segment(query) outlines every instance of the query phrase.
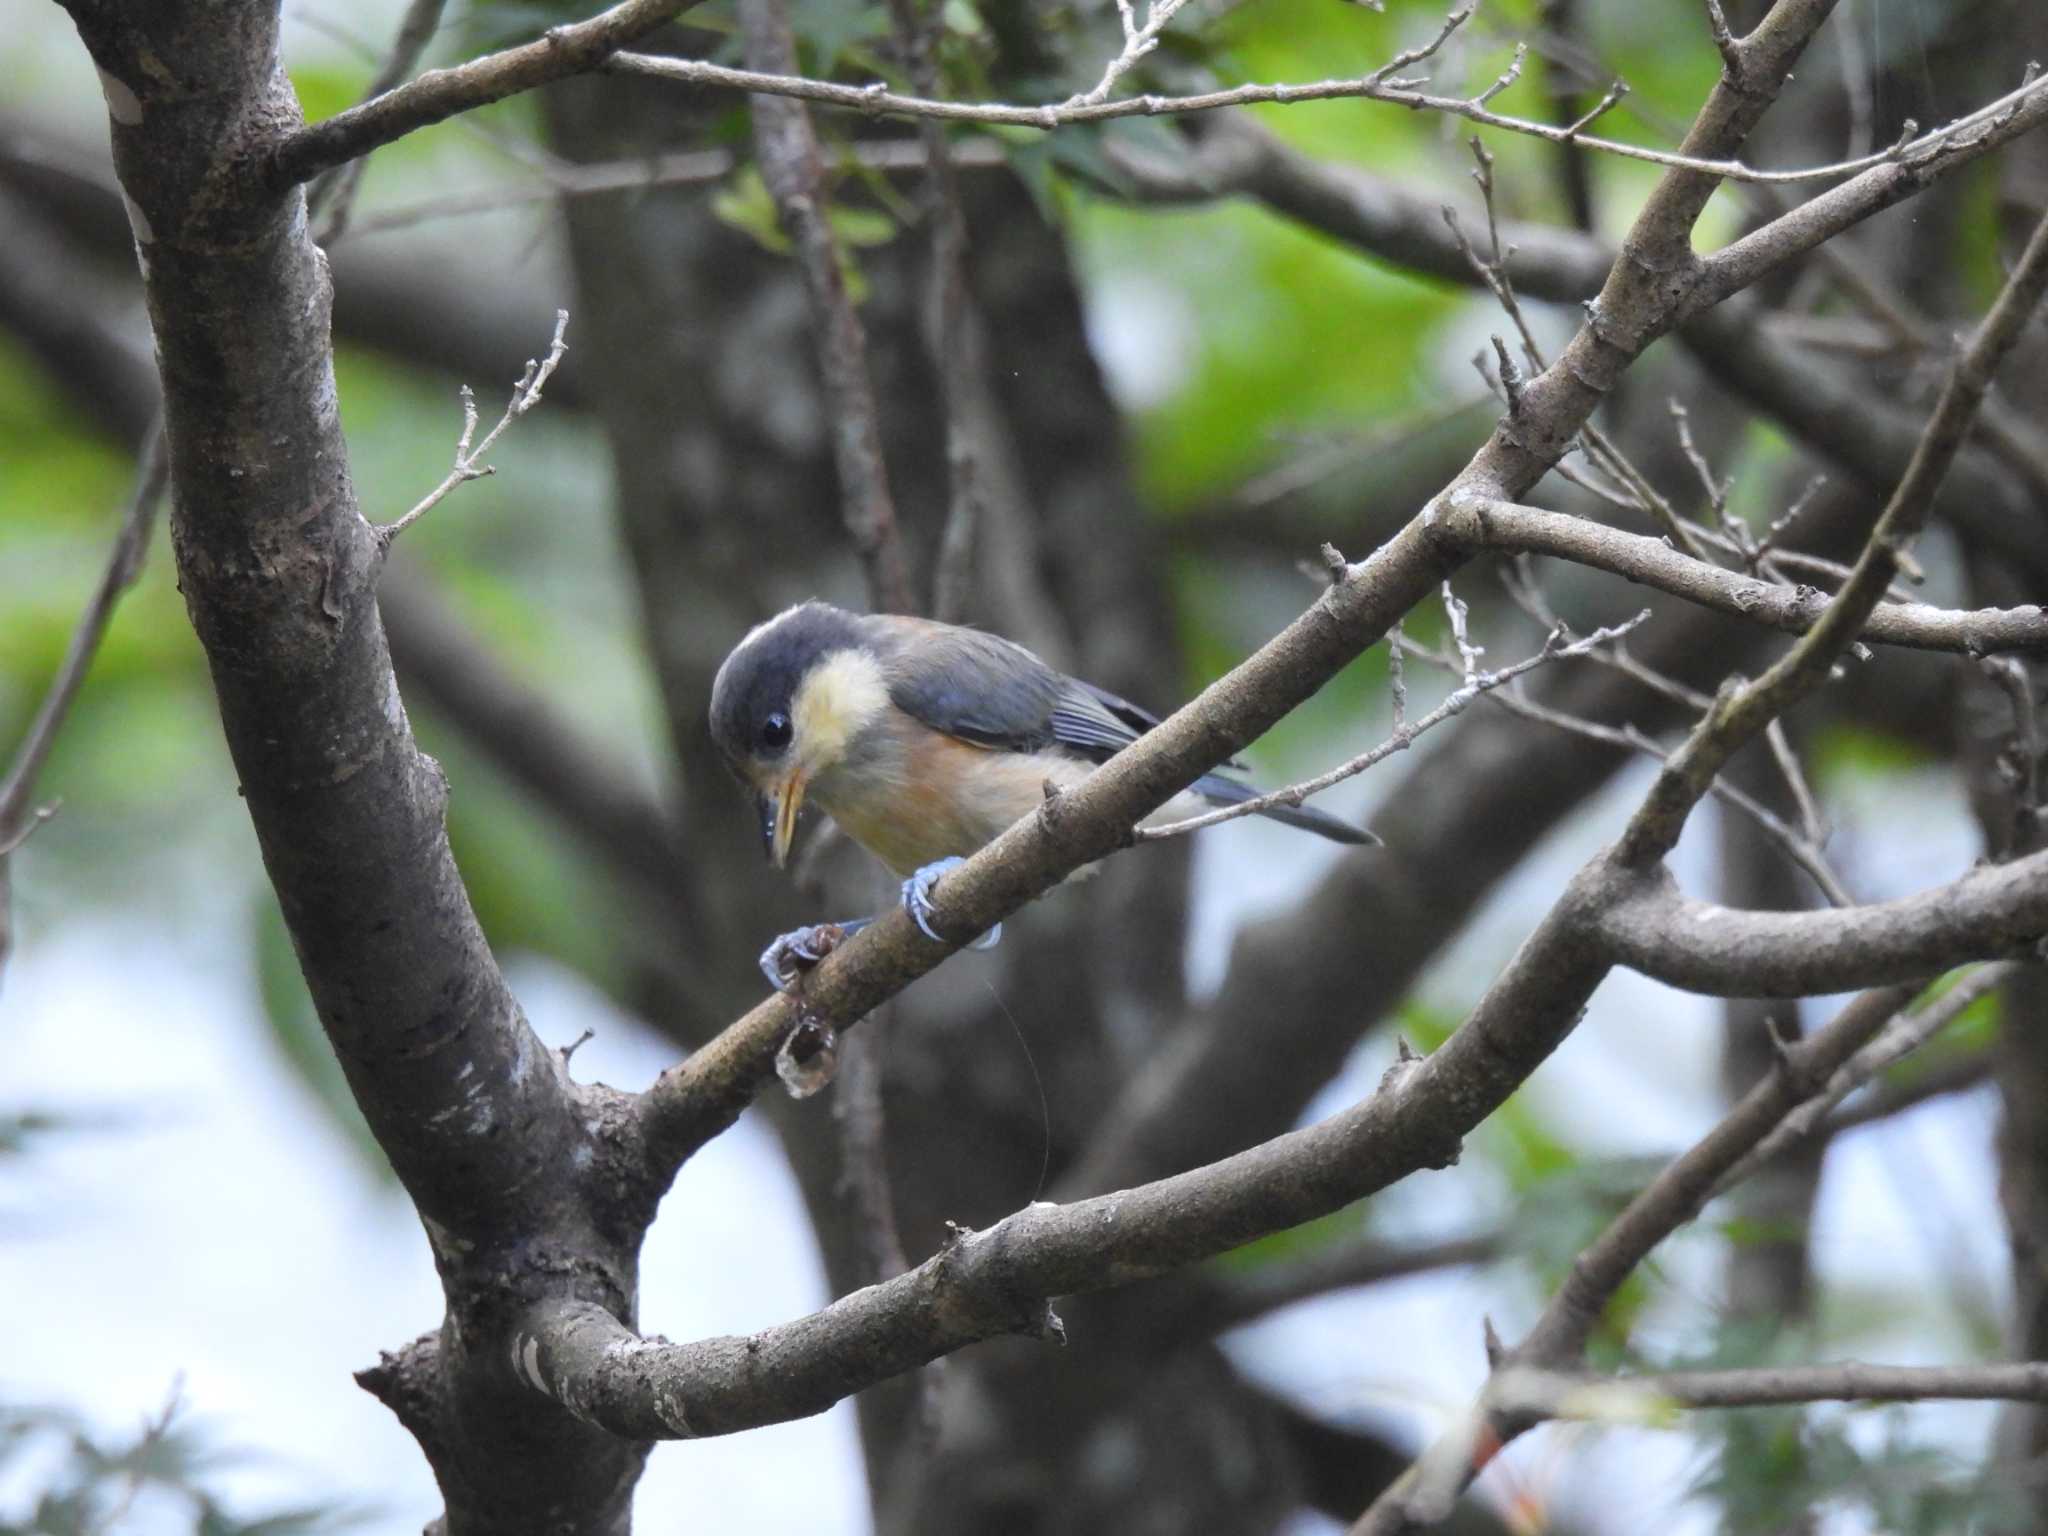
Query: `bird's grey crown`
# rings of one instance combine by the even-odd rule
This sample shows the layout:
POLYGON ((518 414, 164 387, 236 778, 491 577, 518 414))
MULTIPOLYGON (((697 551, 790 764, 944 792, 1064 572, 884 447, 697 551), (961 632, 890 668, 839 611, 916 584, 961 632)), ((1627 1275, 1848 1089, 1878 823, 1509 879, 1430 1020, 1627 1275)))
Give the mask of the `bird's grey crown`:
POLYGON ((821 602, 811 601, 790 609, 753 631, 724 661, 714 681, 708 721, 714 742, 732 762, 764 754, 761 739, 764 724, 773 713, 790 713, 795 692, 803 679, 824 656, 866 644, 861 617, 821 602))

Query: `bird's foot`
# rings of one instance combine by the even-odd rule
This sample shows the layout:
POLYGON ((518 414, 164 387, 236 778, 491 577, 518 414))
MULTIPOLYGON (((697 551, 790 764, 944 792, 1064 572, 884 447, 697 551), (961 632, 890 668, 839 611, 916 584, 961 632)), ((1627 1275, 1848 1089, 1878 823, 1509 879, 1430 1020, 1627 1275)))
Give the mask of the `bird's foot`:
MULTIPOLYGON (((922 933, 939 944, 951 942, 935 932, 930 923, 933 914, 931 900, 934 887, 940 878, 967 861, 957 855, 935 861, 920 868, 904 882, 902 889, 902 903, 922 933)), ((977 950, 991 949, 1001 940, 1002 926, 998 923, 965 946, 977 950)))
POLYGON ((864 918, 811 925, 780 935, 762 953, 759 960, 760 969, 772 986, 781 991, 791 991, 803 974, 818 964, 845 940, 869 924, 873 919, 864 918))

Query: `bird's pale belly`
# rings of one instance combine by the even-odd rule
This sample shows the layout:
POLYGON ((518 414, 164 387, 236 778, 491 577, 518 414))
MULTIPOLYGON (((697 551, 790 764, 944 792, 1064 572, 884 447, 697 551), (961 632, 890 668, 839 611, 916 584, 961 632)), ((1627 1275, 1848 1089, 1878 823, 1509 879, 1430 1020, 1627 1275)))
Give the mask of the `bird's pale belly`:
POLYGON ((908 750, 899 771, 848 776, 828 772, 813 784, 810 796, 844 831, 901 876, 945 857, 969 856, 1042 804, 1047 779, 1065 789, 1079 783, 1092 770, 1089 764, 1054 754, 1027 755, 989 751, 936 735, 908 750))

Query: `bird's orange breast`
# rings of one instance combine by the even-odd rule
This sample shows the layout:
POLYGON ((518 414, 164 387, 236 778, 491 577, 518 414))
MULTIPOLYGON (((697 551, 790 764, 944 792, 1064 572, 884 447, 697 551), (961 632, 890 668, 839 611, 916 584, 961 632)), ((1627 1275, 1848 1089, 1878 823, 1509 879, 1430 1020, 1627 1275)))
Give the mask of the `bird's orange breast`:
POLYGON ((1086 776, 1087 766, 1061 756, 1010 753, 973 746, 941 733, 922 729, 901 735, 884 769, 854 776, 826 775, 814 787, 814 797, 844 831, 903 876, 941 858, 971 855, 1040 803, 1047 778, 1065 787, 1086 776))

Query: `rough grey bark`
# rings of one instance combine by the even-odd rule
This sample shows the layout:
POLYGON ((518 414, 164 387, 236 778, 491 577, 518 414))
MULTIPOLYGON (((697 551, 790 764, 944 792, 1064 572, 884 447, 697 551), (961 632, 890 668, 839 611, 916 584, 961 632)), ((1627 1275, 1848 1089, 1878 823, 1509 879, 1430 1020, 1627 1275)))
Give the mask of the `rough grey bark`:
POLYGON ((539 1505, 590 1531, 624 1530, 641 1450, 583 1428, 538 1395, 506 1391, 511 1360, 502 1343, 507 1297, 576 1293, 632 1317, 636 1240, 610 1223, 622 1203, 647 1202, 643 1187, 568 1171, 597 1165, 587 1106, 528 1028, 477 928, 443 832, 444 779, 413 743, 393 680, 374 590, 385 547, 357 508, 334 404, 325 262, 307 240, 300 193, 264 193, 237 174, 298 120, 297 104, 277 62, 274 13, 250 7, 229 26, 205 6, 163 5, 139 23, 122 8, 81 4, 71 11, 105 83, 117 168, 129 200, 162 377, 175 506, 172 536, 188 612, 205 648, 244 797, 320 1018, 372 1128, 428 1228, 449 1300, 445 1332, 377 1375, 434 1462, 455 1532, 524 1529, 539 1505), (534 1259, 551 1245, 586 1256, 575 1278, 534 1259))

